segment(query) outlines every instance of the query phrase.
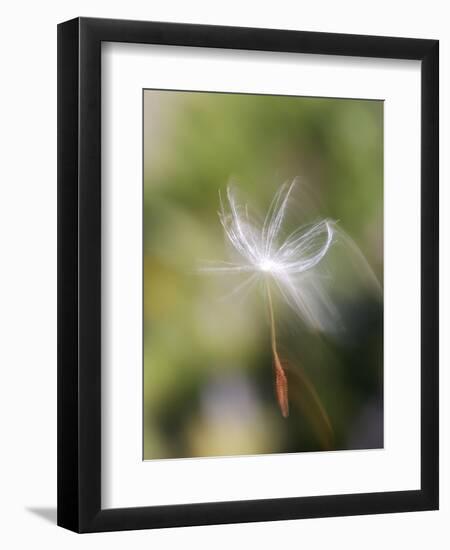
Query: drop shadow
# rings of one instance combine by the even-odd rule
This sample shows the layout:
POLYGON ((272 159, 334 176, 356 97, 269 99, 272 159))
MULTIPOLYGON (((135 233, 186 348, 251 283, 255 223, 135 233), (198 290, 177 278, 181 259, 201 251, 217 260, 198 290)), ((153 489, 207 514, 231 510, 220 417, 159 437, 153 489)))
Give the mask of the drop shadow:
POLYGON ((43 519, 46 521, 56 525, 57 521, 57 511, 56 507, 26 507, 27 511, 43 519))

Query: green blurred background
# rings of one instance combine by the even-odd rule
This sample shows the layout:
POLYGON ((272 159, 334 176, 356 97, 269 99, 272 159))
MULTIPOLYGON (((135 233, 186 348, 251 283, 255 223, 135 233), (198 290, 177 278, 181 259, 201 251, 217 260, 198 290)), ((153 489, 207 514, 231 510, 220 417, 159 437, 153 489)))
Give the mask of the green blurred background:
POLYGON ((346 337, 337 339, 311 332, 294 314, 290 320, 293 329, 283 334, 281 344, 296 360, 309 383, 290 386, 290 416, 282 419, 274 394, 269 329, 263 300, 255 292, 243 299, 223 300, 223 277, 199 275, 196 271, 202 260, 227 260, 227 250, 218 217, 219 189, 223 191, 231 177, 264 212, 280 184, 296 176, 307 182, 321 215, 335 219, 356 242, 381 282, 383 270, 383 101, 145 90, 144 99, 144 459, 235 455, 383 447, 383 302, 348 279, 347 299, 338 305, 347 315, 346 337), (308 388, 313 387, 321 403, 319 408, 308 388), (320 407, 325 411, 331 426, 326 426, 320 407))

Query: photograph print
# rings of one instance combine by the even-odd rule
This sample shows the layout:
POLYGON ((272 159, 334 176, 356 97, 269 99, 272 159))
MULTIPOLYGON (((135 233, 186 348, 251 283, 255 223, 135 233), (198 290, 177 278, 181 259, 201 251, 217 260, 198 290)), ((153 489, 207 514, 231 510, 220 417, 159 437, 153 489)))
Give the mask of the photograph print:
POLYGON ((277 453, 325 452, 383 448, 383 101, 374 100, 145 89, 143 95, 143 460, 262 455, 277 453))

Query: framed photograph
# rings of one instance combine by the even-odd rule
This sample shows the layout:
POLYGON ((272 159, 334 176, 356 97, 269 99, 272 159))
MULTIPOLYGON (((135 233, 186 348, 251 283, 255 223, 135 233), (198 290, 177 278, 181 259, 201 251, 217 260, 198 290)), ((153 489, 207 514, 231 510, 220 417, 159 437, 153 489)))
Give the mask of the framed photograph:
POLYGON ((79 532, 87 532, 428 510, 438 509, 438 43, 430 40, 150 22, 78 18, 58 25, 58 525, 79 532))

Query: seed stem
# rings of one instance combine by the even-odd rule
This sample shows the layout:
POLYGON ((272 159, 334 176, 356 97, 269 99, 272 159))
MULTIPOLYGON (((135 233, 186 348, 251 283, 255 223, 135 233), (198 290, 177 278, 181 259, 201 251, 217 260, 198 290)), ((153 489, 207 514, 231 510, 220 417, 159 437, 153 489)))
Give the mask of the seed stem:
POLYGON ((266 288, 268 300, 269 315, 271 334, 271 345, 273 357, 273 363, 275 375, 275 392, 282 415, 285 419, 289 415, 288 392, 288 383, 286 375, 277 351, 276 331, 273 305, 271 292, 268 281, 266 281, 266 288))

